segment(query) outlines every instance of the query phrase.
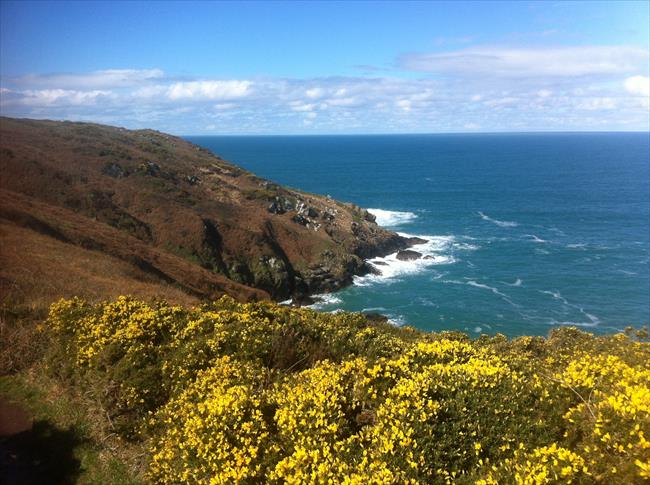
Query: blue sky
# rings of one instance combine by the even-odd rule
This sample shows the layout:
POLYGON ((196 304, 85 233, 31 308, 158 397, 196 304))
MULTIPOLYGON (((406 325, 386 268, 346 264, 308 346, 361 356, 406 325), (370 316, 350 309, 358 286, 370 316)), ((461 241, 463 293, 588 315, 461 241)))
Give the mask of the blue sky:
POLYGON ((497 131, 649 130, 649 1, 584 2, 230 2, 0 2, 0 112, 7 116, 95 121, 134 128, 150 127, 179 134, 379 133, 497 131))

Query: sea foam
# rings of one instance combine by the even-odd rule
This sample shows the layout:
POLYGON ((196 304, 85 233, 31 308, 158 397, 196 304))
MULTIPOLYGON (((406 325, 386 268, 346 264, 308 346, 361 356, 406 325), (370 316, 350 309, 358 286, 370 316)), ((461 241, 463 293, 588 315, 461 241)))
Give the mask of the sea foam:
POLYGON ((353 281, 356 286, 368 286, 375 283, 389 282, 396 279, 401 276, 418 273, 431 266, 437 265, 450 264, 454 263, 456 260, 451 253, 455 239, 453 236, 414 236, 410 234, 402 233, 397 233, 404 237, 417 237, 426 241, 423 243, 412 246, 411 249, 422 254, 421 258, 409 261, 404 261, 397 259, 397 252, 384 257, 379 257, 368 260, 368 263, 372 265, 378 272, 378 274, 370 274, 363 276, 356 276, 353 281))
POLYGON ((381 226, 390 227, 397 226, 411 222, 418 217, 416 213, 405 211, 395 211, 373 208, 369 208, 368 211, 369 212, 376 217, 376 223, 381 226))
POLYGON ((518 226, 518 222, 507 221, 503 221, 491 218, 482 212, 479 211, 478 214, 482 219, 488 221, 501 227, 514 227, 518 226))

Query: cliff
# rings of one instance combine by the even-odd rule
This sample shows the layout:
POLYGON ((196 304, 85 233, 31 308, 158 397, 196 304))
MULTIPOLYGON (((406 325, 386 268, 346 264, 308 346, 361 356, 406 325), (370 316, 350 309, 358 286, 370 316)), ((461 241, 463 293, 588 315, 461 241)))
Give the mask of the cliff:
POLYGON ((353 276, 371 270, 362 260, 406 247, 409 241, 376 225, 373 216, 361 208, 318 195, 288 189, 246 171, 181 138, 150 130, 134 131, 96 124, 25 120, 2 118, 0 122, 0 229, 4 247, 0 253, 2 292, 41 298, 82 294, 88 297, 104 297, 126 292, 145 296, 160 295, 183 302, 227 293, 241 300, 302 298, 311 293, 335 290, 350 283, 353 276))

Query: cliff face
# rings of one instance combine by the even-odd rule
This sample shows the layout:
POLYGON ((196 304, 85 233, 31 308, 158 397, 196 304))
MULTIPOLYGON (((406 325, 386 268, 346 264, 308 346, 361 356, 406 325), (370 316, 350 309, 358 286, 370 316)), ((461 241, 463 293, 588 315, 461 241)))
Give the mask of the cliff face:
MULTIPOLYGON (((95 124, 23 120, 2 118, 0 122, 0 219, 3 241, 20 228, 22 238, 38 237, 92 252, 98 259, 111 258, 131 266, 136 279, 149 278, 202 298, 226 292, 241 299, 305 297, 309 293, 334 290, 349 283, 354 275, 369 271, 362 259, 392 252, 409 245, 407 240, 378 226, 366 210, 321 196, 291 190, 258 177, 182 139, 151 130, 133 131, 95 124)), ((19 269, 5 253, 2 285, 20 285, 19 269)))

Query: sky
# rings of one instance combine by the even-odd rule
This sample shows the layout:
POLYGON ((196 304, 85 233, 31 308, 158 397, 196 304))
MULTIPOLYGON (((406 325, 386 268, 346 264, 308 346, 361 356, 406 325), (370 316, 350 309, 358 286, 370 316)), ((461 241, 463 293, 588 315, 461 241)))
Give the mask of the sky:
POLYGON ((271 2, 58 2, 0 1, 0 113, 4 116, 100 122, 130 128, 152 128, 180 135, 415 133, 539 131, 650 131, 650 1, 541 2, 271 2))

